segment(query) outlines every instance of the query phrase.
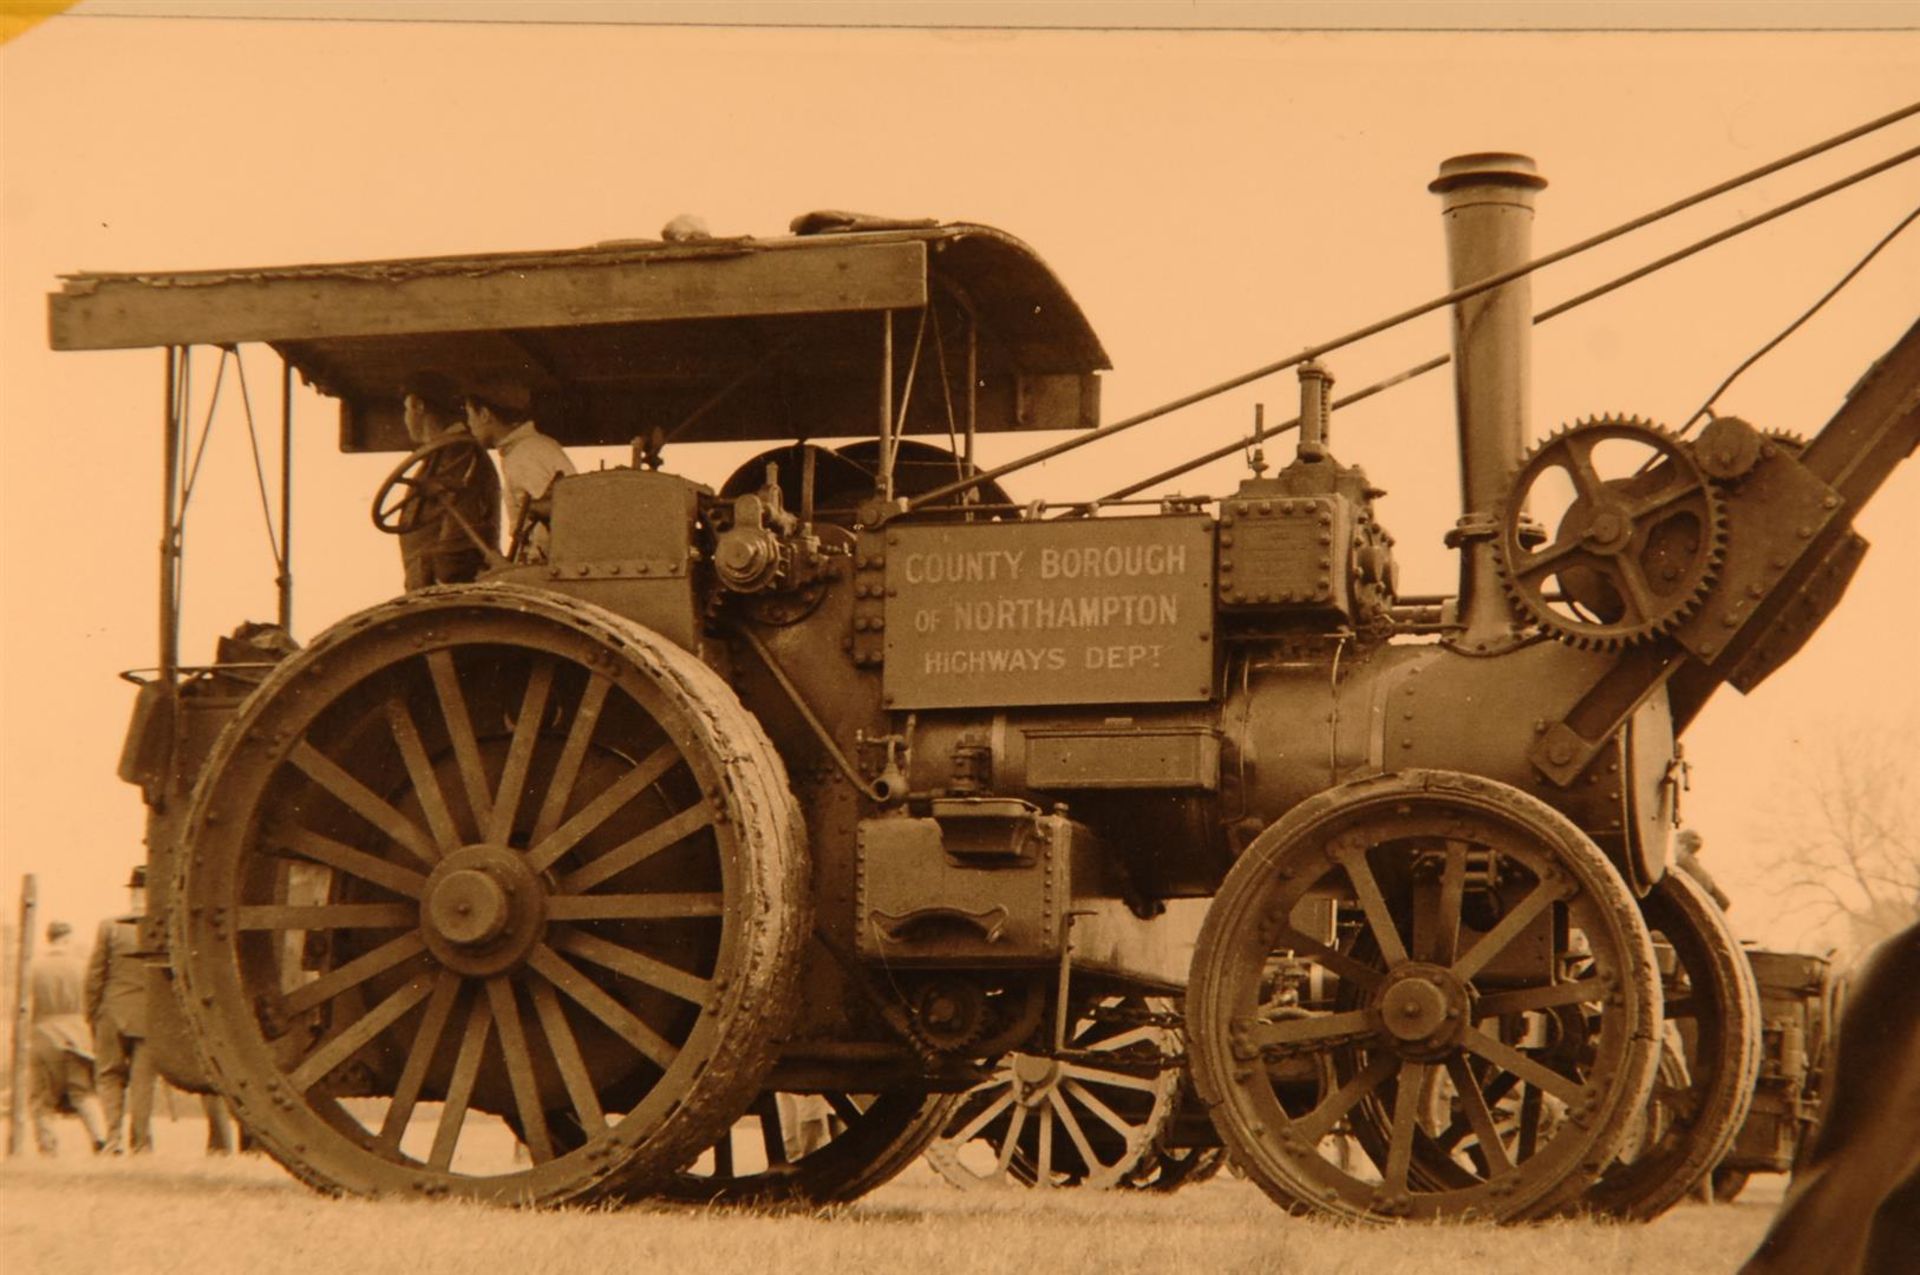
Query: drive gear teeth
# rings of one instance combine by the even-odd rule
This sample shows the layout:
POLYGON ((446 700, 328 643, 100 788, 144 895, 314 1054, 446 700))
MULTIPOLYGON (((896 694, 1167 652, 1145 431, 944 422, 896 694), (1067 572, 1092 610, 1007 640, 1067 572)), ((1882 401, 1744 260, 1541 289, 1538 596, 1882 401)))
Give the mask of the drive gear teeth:
POLYGON ((1495 550, 1502 586, 1516 615, 1560 641, 1584 650, 1612 651, 1649 641, 1673 630, 1696 610, 1713 584, 1726 549, 1726 516, 1719 492, 1698 464, 1688 443, 1637 415, 1600 415, 1581 419, 1544 439, 1522 460, 1500 508, 1495 550), (1523 536, 1527 504, 1543 474, 1558 470, 1574 489, 1548 544, 1530 545, 1523 536), (1593 447, 1610 439, 1636 443, 1653 453, 1639 471, 1610 479, 1593 468, 1593 447), (1686 536, 1688 514, 1697 534, 1686 536), (1668 588, 1655 587, 1655 571, 1668 588), (1559 585, 1550 599, 1548 582, 1559 585), (1668 530, 1681 532, 1677 544, 1668 530))

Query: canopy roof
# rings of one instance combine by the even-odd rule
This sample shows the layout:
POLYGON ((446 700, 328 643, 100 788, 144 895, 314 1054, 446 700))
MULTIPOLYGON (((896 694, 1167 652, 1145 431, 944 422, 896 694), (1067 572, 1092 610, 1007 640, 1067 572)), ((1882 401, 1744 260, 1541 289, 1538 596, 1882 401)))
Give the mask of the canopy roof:
POLYGON ((939 433, 966 426, 968 334, 978 324, 976 428, 993 431, 1090 427, 1098 423, 1098 372, 1111 366, 1086 317, 1046 265, 1021 241, 990 227, 816 215, 802 221, 830 228, 789 237, 616 242, 569 250, 248 269, 71 275, 49 299, 51 344, 61 350, 266 342, 322 392, 340 398, 343 450, 405 450, 409 445, 399 420, 398 385, 409 372, 431 368, 463 381, 512 376, 531 386, 542 428, 570 444, 623 444, 659 428, 678 441, 782 439, 865 435, 878 429, 883 346, 891 313, 893 403, 912 387, 904 414, 906 432, 939 433))

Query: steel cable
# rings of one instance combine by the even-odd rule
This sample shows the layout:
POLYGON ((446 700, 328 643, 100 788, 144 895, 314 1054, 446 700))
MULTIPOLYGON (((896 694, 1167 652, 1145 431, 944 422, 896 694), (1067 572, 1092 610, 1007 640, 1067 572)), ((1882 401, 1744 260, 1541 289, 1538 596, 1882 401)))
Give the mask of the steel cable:
MULTIPOLYGON (((1006 463, 931 490, 907 501, 903 509, 910 511, 1111 436, 1354 343, 1441 308, 1500 287, 1809 158, 1919 113, 1918 102, 1693 194, 1515 268, 1452 291, 1284 359, 1273 362, 1114 423, 1037 450, 1006 463)), ((1537 322, 1592 299, 1724 239, 1920 154, 1918 147, 1781 207, 1763 218, 1750 221, 1566 303, 1561 308, 1536 318, 1537 322)))

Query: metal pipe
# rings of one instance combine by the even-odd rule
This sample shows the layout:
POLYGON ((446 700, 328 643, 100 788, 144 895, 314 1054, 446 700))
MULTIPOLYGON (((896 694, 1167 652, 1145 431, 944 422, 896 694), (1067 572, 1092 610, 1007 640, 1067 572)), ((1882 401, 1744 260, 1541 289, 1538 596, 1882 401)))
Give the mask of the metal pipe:
MULTIPOLYGON (((1499 501, 1524 448, 1529 410, 1531 281, 1523 275, 1453 304, 1453 356, 1456 416, 1461 466, 1462 516, 1447 541, 1462 551, 1459 611, 1465 645, 1501 641, 1512 632, 1512 619, 1498 585, 1494 541, 1499 529, 1499 501)), ((1446 160, 1428 190, 1442 196, 1451 285, 1456 291, 1513 272, 1530 261, 1534 195, 1547 184, 1529 157, 1510 153, 1475 153, 1446 160)))
POLYGON ((178 663, 177 561, 178 531, 176 524, 180 457, 180 414, 177 400, 179 368, 182 347, 170 345, 166 347, 165 410, 163 425, 164 462, 163 467, 163 533, 160 545, 159 678, 169 688, 173 687, 178 663))
POLYGON ((292 619, 293 577, 291 563, 291 497, 292 363, 283 357, 281 384, 282 399, 280 501, 281 541, 279 556, 280 572, 277 580, 278 594, 278 624, 291 635, 292 619))

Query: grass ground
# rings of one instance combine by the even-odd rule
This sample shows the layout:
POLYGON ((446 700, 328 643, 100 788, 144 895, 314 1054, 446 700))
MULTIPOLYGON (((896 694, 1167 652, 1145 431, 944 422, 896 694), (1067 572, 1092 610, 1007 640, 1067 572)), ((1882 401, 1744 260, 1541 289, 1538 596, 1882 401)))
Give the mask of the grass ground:
POLYGON ((1519 1228, 1464 1225, 1357 1228, 1287 1218, 1250 1185, 1225 1178, 1166 1197, 1072 1192, 1010 1195, 957 1192, 920 1166, 858 1203, 828 1213, 779 1216, 730 1211, 627 1210, 531 1214, 456 1204, 328 1200, 297 1184, 274 1163, 257 1157, 203 1159, 199 1121, 160 1122, 157 1155, 104 1161, 72 1148, 56 1159, 23 1158, 0 1164, 0 1263, 10 1275, 97 1270, 235 1275, 280 1271, 349 1274, 567 1275, 669 1269, 716 1275, 725 1272, 963 1272, 995 1275, 1146 1272, 1307 1273, 1314 1275, 1407 1275, 1462 1271, 1483 1275, 1583 1275, 1588 1272, 1719 1275, 1733 1270, 1757 1242, 1778 1199, 1780 1179, 1759 1178, 1734 1205, 1680 1207, 1650 1226, 1566 1222, 1519 1228))

